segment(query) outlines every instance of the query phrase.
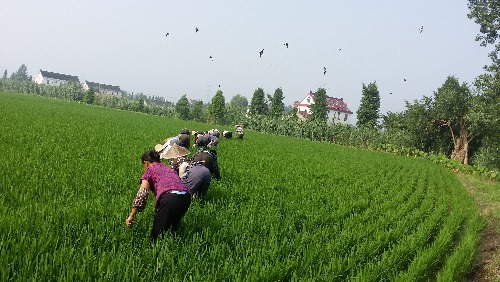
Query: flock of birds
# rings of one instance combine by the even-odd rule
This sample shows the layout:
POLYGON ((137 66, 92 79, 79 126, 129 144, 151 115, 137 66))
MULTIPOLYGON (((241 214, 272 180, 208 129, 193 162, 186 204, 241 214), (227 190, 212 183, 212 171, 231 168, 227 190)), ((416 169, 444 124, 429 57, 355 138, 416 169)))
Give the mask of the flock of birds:
MULTIPOLYGON (((259 50, 259 55, 260 59, 262 57, 264 53, 264 49, 263 48, 260 52, 259 50)), ((327 71, 326 67, 323 67, 323 75, 326 75, 327 71)), ((422 25, 419 29, 419 33, 422 33, 423 31, 423 27, 422 25)), ((289 46, 289 43, 287 42, 283 44, 285 45, 288 50, 289 46)), ((199 32, 199 28, 197 27, 195 27, 195 32, 197 33, 199 32)), ((167 37, 171 34, 167 32, 166 34, 166 38, 167 37)), ((213 58, 210 54, 209 58, 213 61, 213 58)), ((408 81, 406 79, 406 78, 403 78, 404 82, 408 81)), ((338 51, 340 51, 342 50, 340 47, 338 51)), ((391 91, 389 94, 393 94, 391 91)), ((220 84, 219 87, 220 89, 220 84)))

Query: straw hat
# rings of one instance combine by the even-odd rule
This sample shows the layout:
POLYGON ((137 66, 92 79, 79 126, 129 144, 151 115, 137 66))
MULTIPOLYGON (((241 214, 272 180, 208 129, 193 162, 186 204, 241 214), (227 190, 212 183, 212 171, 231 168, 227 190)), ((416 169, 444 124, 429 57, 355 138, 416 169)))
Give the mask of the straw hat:
POLYGON ((156 152, 161 153, 159 152, 163 151, 168 144, 168 142, 163 143, 165 144, 159 144, 155 145, 155 148, 154 148, 156 152))
POLYGON ((190 153, 191 152, 187 149, 174 143, 163 156, 163 158, 168 159, 176 158, 179 157, 184 156, 190 153))

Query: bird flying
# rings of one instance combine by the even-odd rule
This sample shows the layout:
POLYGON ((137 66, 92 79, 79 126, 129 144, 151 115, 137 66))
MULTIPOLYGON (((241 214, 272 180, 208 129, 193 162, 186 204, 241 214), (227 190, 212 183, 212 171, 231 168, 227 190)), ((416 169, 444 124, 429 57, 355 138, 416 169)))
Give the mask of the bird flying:
POLYGON ((262 57, 264 50, 263 48, 259 53, 260 55, 260 57, 262 57))
POLYGON ((166 37, 170 36, 169 35, 169 33, 166 33, 166 37))
POLYGON ((287 49, 289 45, 288 44, 288 43, 283 44, 286 46, 287 49))
POLYGON ((325 66, 324 69, 324 73, 323 71, 324 75, 326 75, 326 71, 327 73, 326 68, 325 66))
POLYGON ((195 30, 196 34, 199 30, 198 27, 196 27, 195 30))
POLYGON ((419 28, 420 33, 424 32, 423 31, 423 26, 420 27, 422 28, 419 28))

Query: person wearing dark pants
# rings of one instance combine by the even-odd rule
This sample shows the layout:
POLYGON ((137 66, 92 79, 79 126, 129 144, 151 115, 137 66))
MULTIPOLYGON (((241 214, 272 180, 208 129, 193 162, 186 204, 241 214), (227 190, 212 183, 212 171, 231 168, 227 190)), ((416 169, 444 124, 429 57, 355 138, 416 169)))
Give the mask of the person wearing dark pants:
POLYGON ((162 163, 161 164, 159 153, 155 151, 148 151, 143 154, 141 159, 145 171, 142 176, 140 181, 141 185, 133 202, 131 210, 126 220, 126 225, 131 226, 134 222, 134 217, 136 213, 144 210, 150 190, 154 195, 156 200, 153 227, 151 233, 151 238, 153 241, 157 239, 159 235, 171 228, 177 228, 182 218, 186 214, 191 202, 191 196, 187 188, 173 169, 162 163))
POLYGON ((153 225, 151 232, 151 239, 156 240, 160 234, 171 228, 173 230, 177 230, 181 220, 184 215, 187 211, 190 205, 191 199, 191 194, 187 193, 179 194, 171 192, 169 193, 165 193, 161 196, 159 201, 156 205, 154 218, 153 225))

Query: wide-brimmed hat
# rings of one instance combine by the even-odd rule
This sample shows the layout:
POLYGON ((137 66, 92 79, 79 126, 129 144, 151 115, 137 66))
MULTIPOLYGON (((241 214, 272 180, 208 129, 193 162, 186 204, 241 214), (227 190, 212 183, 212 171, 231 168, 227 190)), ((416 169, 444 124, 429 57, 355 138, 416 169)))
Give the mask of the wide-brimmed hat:
POLYGON ((187 149, 183 147, 176 144, 173 144, 163 156, 163 158, 168 159, 176 158, 179 157, 184 156, 190 153, 191 152, 187 149))
POLYGON ((155 145, 155 148, 154 148, 156 152, 160 153, 161 152, 166 148, 164 147, 167 147, 169 142, 165 142, 164 144, 159 144, 155 145))

